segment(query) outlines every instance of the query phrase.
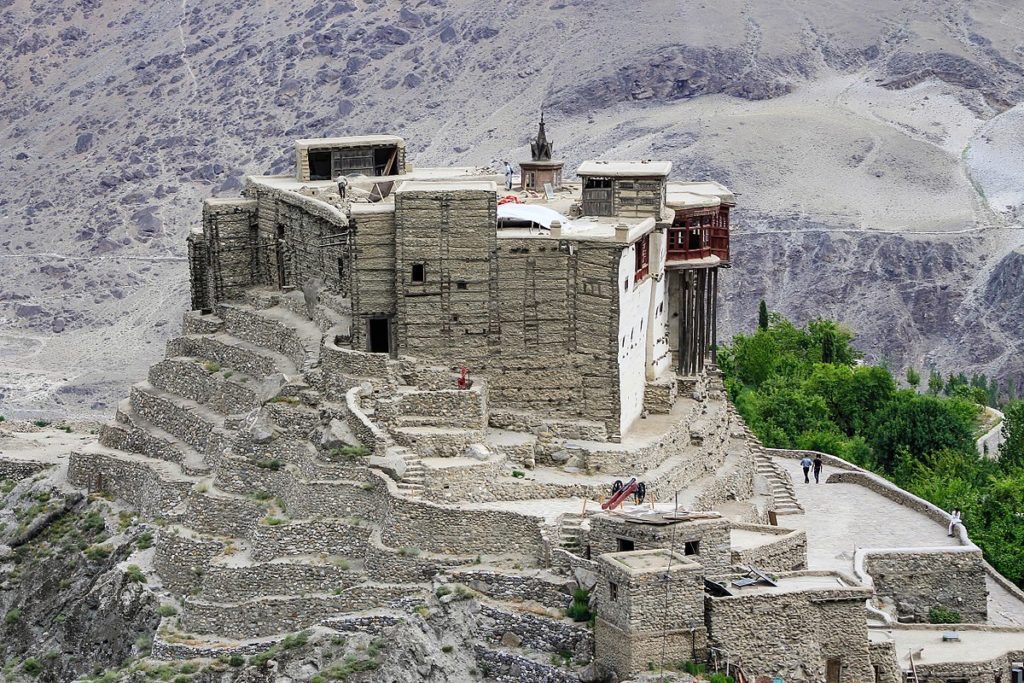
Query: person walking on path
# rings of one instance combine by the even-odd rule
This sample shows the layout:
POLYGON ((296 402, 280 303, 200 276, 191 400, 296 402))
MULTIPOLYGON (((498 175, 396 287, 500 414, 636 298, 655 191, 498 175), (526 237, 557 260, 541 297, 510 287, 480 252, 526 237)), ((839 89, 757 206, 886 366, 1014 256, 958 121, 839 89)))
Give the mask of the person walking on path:
POLYGON ((813 472, 816 483, 820 483, 820 476, 823 464, 823 462, 820 454, 814 458, 813 463, 813 472))
POLYGON ((951 518, 948 527, 948 536, 953 537, 955 528, 957 525, 962 524, 961 517, 961 512, 959 508, 954 508, 951 513, 951 518))
POLYGON ((809 472, 812 465, 812 460, 808 456, 804 456, 804 457, 800 462, 803 472, 805 479, 805 483, 809 483, 809 472))
POLYGON ((506 180, 506 190, 511 190, 513 181, 513 169, 511 165, 508 161, 505 161, 505 167, 504 171, 506 180))

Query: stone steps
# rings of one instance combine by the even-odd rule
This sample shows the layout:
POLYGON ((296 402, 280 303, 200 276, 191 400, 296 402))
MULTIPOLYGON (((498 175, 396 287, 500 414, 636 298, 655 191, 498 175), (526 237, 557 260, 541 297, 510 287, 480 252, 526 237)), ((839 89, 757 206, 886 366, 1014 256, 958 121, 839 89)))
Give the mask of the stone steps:
POLYGON ((754 449, 755 465, 755 472, 766 480, 775 503, 774 507, 776 514, 786 515, 791 514, 801 514, 804 510, 800 504, 793 487, 792 477, 786 471, 774 462, 775 461, 758 446, 754 449))
POLYGON ((571 552, 575 553, 580 549, 582 532, 581 526, 584 519, 582 515, 571 513, 563 514, 558 530, 558 537, 560 547, 571 552))

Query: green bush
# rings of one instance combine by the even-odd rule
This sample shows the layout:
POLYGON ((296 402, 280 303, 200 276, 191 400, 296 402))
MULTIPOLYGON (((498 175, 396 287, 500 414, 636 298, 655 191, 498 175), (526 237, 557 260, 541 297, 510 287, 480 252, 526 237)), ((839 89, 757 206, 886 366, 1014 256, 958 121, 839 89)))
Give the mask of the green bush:
POLYGON ((157 611, 161 617, 169 617, 178 614, 178 610, 172 605, 168 604, 161 604, 157 611))
POLYGON ((211 374, 218 372, 221 368, 220 364, 216 362, 212 361, 205 361, 203 364, 204 369, 211 374))
POLYGON ((709 683, 734 683, 734 679, 732 676, 728 676, 722 673, 716 673, 709 674, 708 679, 709 683))
POLYGON ((147 579, 139 566, 132 564, 125 567, 125 572, 126 576, 130 582, 142 583, 146 583, 147 579))
POLYGON ((683 671, 693 676, 703 675, 706 671, 706 665, 689 660, 684 662, 682 666, 683 671))
POLYGON ((577 622, 586 622, 590 620, 592 616, 589 607, 589 592, 583 588, 577 588, 573 594, 573 598, 571 603, 566 611, 566 616, 577 622))
POLYGON ((136 541, 137 547, 141 550, 150 549, 153 545, 154 536, 153 536, 152 532, 146 531, 139 535, 136 541))
POLYGON ((230 656, 228 660, 228 664, 233 667, 239 667, 244 666, 245 661, 243 656, 235 654, 230 656))
POLYGON ((943 606, 935 606, 929 610, 928 619, 930 624, 956 624, 963 623, 962 617, 960 613, 956 611, 943 606))
POLYGON ((12 609, 6 613, 4 620, 5 624, 12 625, 16 623, 20 620, 21 616, 21 611, 18 609, 12 609))
POLYGON ((265 469, 269 469, 275 471, 280 470, 283 466, 282 460, 276 459, 266 459, 260 460, 256 462, 257 467, 265 469))
POLYGON ((521 478, 525 477, 525 472, 523 471, 517 470, 513 470, 511 474, 514 478, 521 478))
POLYGON ((22 662, 22 670, 27 674, 31 676, 36 676, 41 672, 43 667, 37 659, 29 657, 22 662))

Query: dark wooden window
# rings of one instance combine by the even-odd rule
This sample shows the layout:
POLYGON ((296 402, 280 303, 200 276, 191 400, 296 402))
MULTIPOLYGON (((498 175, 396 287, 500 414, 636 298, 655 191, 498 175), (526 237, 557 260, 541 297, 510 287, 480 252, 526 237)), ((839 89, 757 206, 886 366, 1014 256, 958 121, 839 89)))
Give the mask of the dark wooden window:
POLYGON ((650 236, 648 233, 635 243, 635 265, 634 282, 639 282, 649 274, 649 260, 650 236))
POLYGON ((416 263, 411 265, 411 283, 425 283, 425 264, 421 263, 416 263))
POLYGON ((311 181, 324 180, 330 180, 332 172, 331 150, 308 150, 309 177, 311 181))
POLYGON ((699 547, 700 543, 698 539, 693 541, 688 541, 684 543, 684 555, 699 555, 699 547))
POLYGON ((613 182, 611 178, 584 177, 583 181, 582 198, 582 210, 584 215, 593 216, 613 216, 613 182))
POLYGON ((617 538, 617 552, 629 552, 634 550, 635 546, 634 541, 630 539, 621 538, 617 538))

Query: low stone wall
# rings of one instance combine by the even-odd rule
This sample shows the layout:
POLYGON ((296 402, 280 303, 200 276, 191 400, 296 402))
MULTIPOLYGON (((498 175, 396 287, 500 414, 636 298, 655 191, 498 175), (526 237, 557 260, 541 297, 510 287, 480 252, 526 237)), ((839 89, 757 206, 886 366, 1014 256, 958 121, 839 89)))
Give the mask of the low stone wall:
POLYGON ((153 458, 181 464, 184 460, 184 455, 181 449, 173 442, 153 436, 148 432, 136 425, 130 414, 118 410, 115 423, 101 425, 99 433, 99 443, 106 447, 140 454, 153 458))
POLYGON ((222 414, 243 413, 248 412, 261 404, 260 398, 253 387, 246 386, 228 377, 228 373, 212 372, 195 361, 184 359, 165 359, 150 367, 148 374, 149 382, 155 387, 206 405, 222 414))
POLYGON ((355 586, 336 595, 315 595, 302 597, 264 598, 235 604, 213 603, 186 597, 184 609, 179 618, 182 629, 188 632, 206 634, 216 634, 223 637, 240 639, 261 637, 277 633, 300 630, 318 623, 326 618, 349 612, 357 612, 387 605, 390 601, 407 595, 412 587, 405 585, 386 585, 377 584, 355 586))
POLYGON ((360 398, 366 390, 361 384, 350 389, 345 393, 345 399, 348 410, 348 418, 347 423, 361 443, 375 455, 383 455, 390 442, 389 438, 365 413, 360 404, 360 398))
POLYGON ((371 531, 371 527, 332 520, 317 520, 286 523, 278 525, 259 524, 254 527, 251 551, 253 559, 260 561, 268 561, 280 557, 321 554, 343 556, 349 558, 359 558, 366 552, 367 544, 371 531))
POLYGON ((164 481, 146 463, 116 459, 97 453, 74 451, 70 456, 68 470, 68 482, 91 491, 101 491, 111 494, 138 512, 141 516, 153 518, 165 517, 189 495, 193 483, 189 481, 164 481))
POLYGON ((266 563, 252 566, 236 567, 215 565, 208 567, 202 579, 200 597, 204 600, 213 602, 236 603, 272 595, 292 595, 330 593, 337 589, 347 589, 366 579, 361 573, 344 570, 335 565, 301 563, 266 563))
POLYGON ((198 412, 183 406, 162 396, 142 390, 137 386, 133 386, 130 395, 131 408, 142 418, 178 438, 200 453, 213 452, 221 449, 216 445, 210 445, 211 432, 216 425, 198 412))
POLYGON ((975 548, 955 547, 949 548, 861 549, 864 571, 871 576, 877 596, 891 601, 896 605, 899 621, 927 623, 930 610, 935 607, 945 607, 960 613, 963 623, 984 623, 987 619, 987 602, 986 573, 981 551, 975 548))
POLYGON ((521 641, 521 646, 541 652, 558 654, 564 650, 572 653, 574 661, 580 663, 587 663, 593 658, 594 640, 592 631, 586 626, 566 620, 557 620, 523 612, 514 612, 481 603, 476 633, 492 643, 500 643, 507 632, 513 634, 521 641))
POLYGON ((396 583, 422 583, 432 580, 437 574, 473 562, 468 558, 459 559, 453 558, 440 558, 422 554, 403 553, 400 549, 388 548, 381 544, 379 530, 374 530, 370 535, 367 549, 364 558, 365 571, 372 580, 396 583))
POLYGON ((567 579, 546 575, 527 575, 506 573, 476 569, 459 569, 449 573, 453 580, 463 584, 491 598, 508 602, 520 602, 533 601, 550 608, 566 609, 571 599, 567 579))
POLYGON ((226 330, 233 336, 248 342, 282 354, 289 358, 299 370, 303 368, 308 358, 317 356, 319 349, 308 349, 294 328, 285 323, 271 318, 247 307, 237 304, 222 303, 217 306, 217 314, 224 321, 226 330))
POLYGON ((468 390, 456 389, 403 391, 386 400, 378 402, 377 416, 382 421, 408 425, 415 425, 418 421, 425 425, 443 426, 462 429, 483 429, 486 425, 486 396, 482 385, 477 385, 468 390))
POLYGON ((573 672, 543 664, 509 650, 498 650, 475 644, 474 651, 477 666, 487 679, 503 683, 579 683, 579 677, 573 672))
POLYGON ((694 500, 694 508, 700 510, 714 510, 719 504, 729 501, 743 500, 749 498, 753 490, 754 466, 752 454, 746 450, 732 450, 725 453, 725 462, 730 462, 732 466, 719 468, 712 479, 703 489, 694 500))
POLYGON ((543 563, 546 557, 546 548, 540 530, 541 519, 513 512, 445 507, 424 501, 400 496, 396 485, 382 473, 373 471, 376 505, 386 512, 383 524, 382 542, 389 547, 414 547, 428 552, 455 555, 493 554, 498 555, 517 554, 532 562, 543 563))
POLYGON ((38 461, 21 460, 7 459, 0 455, 0 481, 5 480, 15 480, 15 481, 29 477, 50 467, 54 467, 53 463, 38 461))
POLYGON ((188 526, 198 532, 213 535, 228 535, 239 538, 248 538, 264 514, 264 509, 253 501, 194 489, 188 496, 186 512, 183 519, 188 526))
POLYGON ((541 414, 499 409, 492 409, 489 413, 489 423, 491 427, 519 432, 542 434, 549 438, 604 442, 608 441, 607 428, 603 422, 567 419, 563 420, 551 419, 541 414))
POLYGON ((280 639, 273 639, 256 642, 232 645, 226 645, 222 647, 210 646, 202 647, 180 643, 167 642, 158 635, 154 638, 150 656, 158 660, 184 660, 227 657, 234 655, 247 656, 256 655, 268 650, 280 641, 280 639))
MULTIPOLYGON (((963 661, 938 663, 916 663, 920 681, 965 681, 969 683, 990 683, 1001 680, 1010 683, 1009 672, 1013 664, 1024 660, 1024 628, 1001 626, 959 626, 955 628, 966 641, 971 632, 983 632, 1004 633, 1011 637, 1016 637, 1016 646, 1004 653, 990 655, 987 659, 979 653, 972 653, 970 658, 965 657, 963 661)), ((942 632, 951 630, 950 625, 901 625, 900 630, 931 631, 938 640, 942 632)))
POLYGON ((228 343, 220 339, 209 337, 179 337, 168 341, 166 352, 168 357, 193 357, 215 362, 224 368, 229 368, 253 377, 263 377, 272 375, 279 371, 276 359, 268 353, 228 343))
POLYGON ((802 569, 807 567, 807 545, 806 532, 802 530, 792 530, 766 525, 733 523, 732 528, 774 535, 776 539, 763 545, 744 549, 731 549, 732 565, 753 566, 762 571, 773 572, 783 572, 802 569))
POLYGON ((318 518, 361 517, 374 520, 378 518, 380 511, 374 509, 372 493, 362 487, 366 482, 346 481, 317 481, 303 482, 290 475, 284 482, 280 495, 290 516, 294 518, 318 518))
POLYGON ((219 541, 195 539, 187 536, 170 532, 160 532, 155 545, 154 566, 165 587, 179 594, 188 594, 199 589, 202 584, 202 579, 212 559, 224 550, 225 544, 219 541))

